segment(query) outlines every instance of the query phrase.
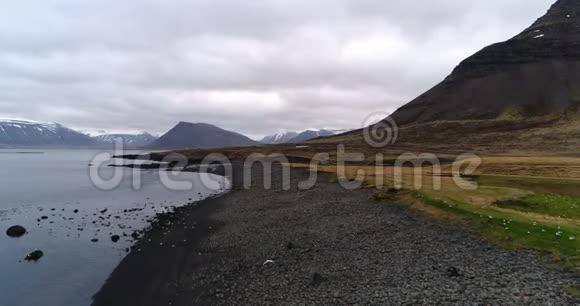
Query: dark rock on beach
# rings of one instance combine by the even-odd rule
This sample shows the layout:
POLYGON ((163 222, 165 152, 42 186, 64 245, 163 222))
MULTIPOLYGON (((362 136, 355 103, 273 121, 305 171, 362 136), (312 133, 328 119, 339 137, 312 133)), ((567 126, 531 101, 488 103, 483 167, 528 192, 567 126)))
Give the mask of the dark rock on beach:
POLYGON ((41 258, 43 257, 44 253, 40 250, 36 250, 28 254, 24 259, 27 261, 37 261, 41 258))
POLYGON ((454 267, 451 267, 447 269, 447 273, 449 277, 457 277, 461 276, 461 274, 458 268, 454 267))
POLYGON ((23 226, 17 225, 9 228, 8 228, 6 232, 7 236, 11 237, 16 238, 20 237, 26 234, 27 231, 26 230, 23 226))
POLYGON ((316 272, 314 273, 313 273, 311 277, 311 281, 309 284, 309 286, 316 287, 326 281, 326 278, 320 274, 316 272))

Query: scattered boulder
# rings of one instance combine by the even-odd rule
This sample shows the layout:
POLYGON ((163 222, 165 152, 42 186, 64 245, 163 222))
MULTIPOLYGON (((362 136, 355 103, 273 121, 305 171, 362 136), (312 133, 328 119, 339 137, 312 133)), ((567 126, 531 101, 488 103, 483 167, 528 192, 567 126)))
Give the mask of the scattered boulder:
POLYGON ((451 267, 447 269, 447 273, 449 277, 457 277, 461 276, 461 274, 458 268, 454 267, 451 267))
POLYGON ((90 241, 93 242, 97 242, 100 241, 96 238, 94 238, 90 241))
POLYGON ((25 228, 24 227, 19 225, 17 225, 10 227, 6 232, 6 234, 10 237, 17 238, 23 236, 27 232, 25 228))
POLYGON ((118 235, 115 235, 111 236, 111 238, 112 242, 116 242, 115 243, 119 241, 120 240, 120 236, 118 235))
POLYGON ((76 209, 72 212, 77 213, 80 211, 77 209, 76 209))
POLYGON ((316 287, 328 280, 325 277, 320 274, 316 272, 314 273, 313 273, 311 277, 311 281, 308 285, 312 287, 316 287))
POLYGON ((41 219, 44 220, 48 219, 48 216, 42 216, 41 219))
POLYGON ((37 261, 41 258, 42 258, 44 254, 43 252, 39 250, 35 250, 29 254, 24 258, 27 261, 37 261))

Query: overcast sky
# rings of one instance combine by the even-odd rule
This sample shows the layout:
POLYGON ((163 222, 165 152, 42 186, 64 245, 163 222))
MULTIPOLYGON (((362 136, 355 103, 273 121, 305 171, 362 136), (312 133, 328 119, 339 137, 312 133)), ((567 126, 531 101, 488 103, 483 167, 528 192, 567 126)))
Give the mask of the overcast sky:
POLYGON ((211 123, 255 137, 283 130, 300 130, 308 128, 359 128, 366 115, 377 111, 389 113, 441 81, 461 60, 491 43, 508 39, 521 31, 546 12, 554 0, 404 0, 67 0, 0 0, 0 117, 58 122, 74 128, 119 131, 145 130, 161 134, 180 121, 211 123))

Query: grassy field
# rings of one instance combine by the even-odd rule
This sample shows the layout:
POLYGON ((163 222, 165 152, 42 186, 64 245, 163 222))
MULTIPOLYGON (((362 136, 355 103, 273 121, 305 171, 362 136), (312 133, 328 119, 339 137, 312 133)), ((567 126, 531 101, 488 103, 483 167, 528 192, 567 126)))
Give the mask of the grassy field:
POLYGON ((569 219, 580 219, 580 199, 556 193, 539 193, 525 198, 507 201, 498 203, 498 206, 524 212, 529 212, 551 216, 569 219))

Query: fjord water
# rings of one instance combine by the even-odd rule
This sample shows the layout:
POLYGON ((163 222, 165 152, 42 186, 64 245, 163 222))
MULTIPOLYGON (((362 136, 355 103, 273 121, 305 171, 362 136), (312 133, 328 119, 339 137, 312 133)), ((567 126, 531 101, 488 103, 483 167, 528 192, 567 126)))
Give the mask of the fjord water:
POLYGON ((147 227, 147 220, 159 212, 167 211, 172 206, 179 206, 224 192, 228 188, 226 179, 208 174, 180 173, 176 180, 193 182, 193 188, 188 190, 170 190, 161 183, 160 172, 156 170, 138 170, 106 166, 113 161, 95 165, 89 165, 94 156, 103 152, 80 150, 0 150, 0 253, 0 305, 31 306, 90 305, 92 295, 96 293, 132 244, 131 232, 147 227), (111 191, 100 190, 90 179, 90 167, 98 167, 102 177, 112 177, 114 171, 122 171, 121 183, 111 191), (5 235, 6 229, 13 225, 23 225, 29 232, 21 238, 11 238, 5 235), (45 256, 37 262, 26 262, 24 256, 37 249, 43 250, 45 256), (141 179, 140 189, 133 186, 135 176, 141 179), (122 238, 116 243, 111 240, 111 235, 118 235, 122 238))

